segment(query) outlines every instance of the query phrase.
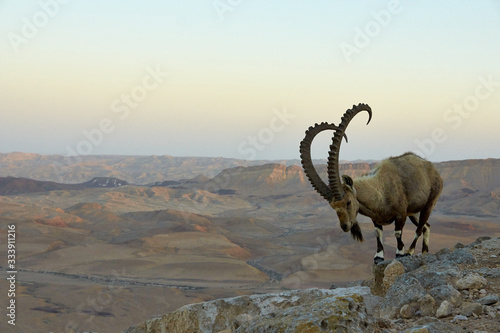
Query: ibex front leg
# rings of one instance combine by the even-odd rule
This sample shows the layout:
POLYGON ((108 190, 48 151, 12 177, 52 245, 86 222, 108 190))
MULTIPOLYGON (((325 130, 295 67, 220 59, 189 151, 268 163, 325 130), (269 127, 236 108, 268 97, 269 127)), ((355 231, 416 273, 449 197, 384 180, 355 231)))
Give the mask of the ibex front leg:
POLYGON ((377 243, 377 253, 375 254, 374 261, 375 264, 384 261, 384 257, 383 238, 383 226, 378 224, 374 222, 373 223, 375 227, 375 232, 377 243))

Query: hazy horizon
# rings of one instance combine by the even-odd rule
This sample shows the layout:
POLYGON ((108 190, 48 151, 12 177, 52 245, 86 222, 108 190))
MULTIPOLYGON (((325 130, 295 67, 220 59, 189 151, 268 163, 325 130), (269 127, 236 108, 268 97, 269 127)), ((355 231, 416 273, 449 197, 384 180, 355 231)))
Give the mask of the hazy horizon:
MULTIPOLYGON (((10 1, 0 3, 0 64, 2 68, 0 79, 0 153, 22 152, 46 155, 160 155, 267 160, 299 159, 298 147, 308 126, 324 121, 338 123, 343 113, 354 104, 367 103, 373 108, 373 120, 366 126, 367 114, 359 114, 347 128, 349 143, 342 143, 340 159, 345 160, 378 160, 413 150, 431 161, 500 158, 498 150, 500 114, 500 45, 494 42, 500 34, 500 2, 492 0, 483 0, 472 3, 447 0, 438 3, 427 1, 320 1, 313 4, 295 0, 274 2, 217 0, 199 3, 167 1, 146 3, 109 1, 74 2, 58 0, 10 1)), ((313 158, 326 159, 332 133, 322 133, 314 145, 313 158)))
MULTIPOLYGON (((88 155, 70 156, 63 154, 43 154, 31 152, 26 152, 14 151, 12 152, 0 152, 0 155, 19 154, 25 154, 29 155, 31 154, 48 157, 55 156, 59 156, 71 162, 77 162, 79 158, 93 158, 108 157, 112 158, 127 157, 137 158, 146 157, 166 157, 190 159, 190 158, 197 159, 195 158, 206 159, 222 159, 260 162, 260 161, 264 162, 269 161, 269 162, 292 161, 300 161, 300 156, 293 158, 249 159, 220 156, 206 156, 182 155, 160 154, 140 155, 142 154, 94 154, 88 155)), ((341 158, 340 163, 375 163, 384 159, 384 158, 397 156, 396 154, 379 159, 365 159, 361 158, 352 160, 341 158)), ((499 157, 485 157, 483 158, 467 158, 459 159, 437 160, 432 160, 433 163, 437 163, 454 161, 479 160, 500 159, 499 157)), ((314 157, 312 162, 327 161, 327 158, 318 158, 314 157)))

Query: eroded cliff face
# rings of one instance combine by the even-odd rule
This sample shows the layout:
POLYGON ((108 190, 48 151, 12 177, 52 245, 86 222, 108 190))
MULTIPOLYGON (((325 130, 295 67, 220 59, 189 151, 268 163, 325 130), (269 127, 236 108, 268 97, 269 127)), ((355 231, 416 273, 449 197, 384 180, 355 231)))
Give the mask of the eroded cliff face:
MULTIPOLYGON (((14 153, 0 155, 0 174, 18 177, 28 177, 32 179, 0 181, 0 192, 6 195, 55 190, 78 186, 86 188, 94 184, 100 187, 120 186, 126 183, 189 189, 193 190, 200 189, 217 194, 235 194, 251 196, 266 196, 270 195, 293 196, 303 192, 314 193, 313 189, 305 176, 298 160, 278 161, 271 163, 264 161, 252 161, 216 158, 157 156, 83 156, 78 159, 59 156, 46 156, 33 154, 14 153), (99 181, 89 180, 97 175, 104 177, 99 181), (53 181, 58 183, 41 183, 33 180, 53 181)), ((444 182, 444 187, 435 211, 447 215, 464 215, 482 218, 495 218, 500 216, 500 159, 484 159, 441 162, 434 163, 444 182)), ((377 163, 367 162, 340 162, 340 174, 345 174, 354 178, 368 173, 377 163)), ((314 160, 319 176, 328 184, 325 160, 314 160)))
POLYGON ((474 160, 452 161, 443 162, 435 164, 437 169, 443 178, 444 179, 451 183, 455 181, 461 182, 464 186, 468 186, 479 190, 480 188, 489 190, 496 189, 500 181, 500 159, 485 159, 483 160, 474 160))
POLYGON ((453 249, 444 249, 434 254, 418 255, 380 263, 374 267, 374 278, 369 281, 360 281, 358 286, 325 290, 319 289, 291 290, 278 293, 236 297, 189 305, 183 307, 171 313, 151 319, 128 329, 123 333, 197 332, 405 332, 497 332, 500 322, 500 238, 491 239, 484 237, 467 246, 459 244, 453 249))
MULTIPOLYGON (((300 166, 294 165, 287 166, 280 164, 271 163, 262 165, 247 167, 237 167, 224 170, 212 179, 205 183, 204 187, 211 191, 215 192, 221 189, 232 190, 236 193, 242 193, 256 195, 281 194, 288 194, 312 190, 311 186, 300 166)), ((355 177, 367 174, 370 170, 370 164, 366 163, 352 164, 354 163, 346 163, 341 165, 340 169, 340 173, 355 177)), ((328 184, 326 164, 316 166, 318 172, 325 182, 328 184)))

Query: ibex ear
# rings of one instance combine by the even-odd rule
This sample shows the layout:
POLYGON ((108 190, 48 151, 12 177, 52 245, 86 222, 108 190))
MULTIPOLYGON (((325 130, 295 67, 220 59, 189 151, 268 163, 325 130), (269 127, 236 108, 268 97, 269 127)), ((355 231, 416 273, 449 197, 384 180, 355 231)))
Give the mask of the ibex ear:
POLYGON ((354 192, 355 192, 355 190, 353 186, 353 180, 350 176, 346 175, 342 175, 342 179, 344 184, 351 190, 354 192))

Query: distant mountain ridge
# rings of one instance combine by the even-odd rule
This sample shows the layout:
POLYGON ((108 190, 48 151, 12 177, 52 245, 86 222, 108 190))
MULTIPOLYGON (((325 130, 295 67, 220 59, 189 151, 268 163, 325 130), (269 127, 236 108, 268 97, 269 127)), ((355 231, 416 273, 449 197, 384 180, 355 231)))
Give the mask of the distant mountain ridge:
POLYGON ((95 177, 89 181, 78 184, 66 184, 49 181, 41 181, 20 177, 15 177, 9 176, 7 177, 0 177, 0 195, 15 195, 29 193, 35 193, 60 190, 82 190, 86 188, 96 188, 94 187, 105 188, 120 187, 128 184, 127 182, 116 178, 102 177, 95 177))
MULTIPOLYGON (((81 156, 43 155, 28 153, 13 152, 15 153, 0 154, 0 176, 5 177, 9 176, 27 178, 42 181, 51 181, 60 183, 75 184, 83 183, 94 177, 106 177, 122 179, 132 184, 147 184, 166 181, 176 181, 184 179, 190 179, 200 175, 212 178, 224 170, 235 167, 242 167, 257 166, 269 163, 276 163, 286 165, 300 165, 300 160, 296 159, 290 160, 248 160, 217 157, 176 157, 167 155, 159 156, 154 155, 150 156, 93 155, 81 156)), ((314 160, 318 164, 325 164, 327 160, 314 160)))
MULTIPOLYGON (((262 165, 248 166, 237 166, 224 169, 212 177, 200 175, 178 180, 168 178, 164 178, 146 185, 133 185, 141 187, 164 187, 174 189, 184 189, 196 193, 201 190, 205 192, 223 196, 231 195, 260 196, 258 197, 274 196, 283 197, 294 196, 301 192, 313 191, 301 167, 297 165, 286 165, 278 163, 267 163, 262 165)), ((493 217, 500 216, 500 159, 486 159, 442 162, 435 164, 444 181, 444 187, 437 209, 446 215, 467 215, 479 217, 493 217)), ((100 176, 77 184, 68 184, 50 181, 41 181, 25 178, 8 177, 0 177, 0 195, 14 195, 18 194, 60 190, 82 190, 88 188, 108 188, 119 187, 133 184, 120 178, 100 176)), ((347 174, 353 177, 365 174, 373 167, 375 163, 343 163, 340 169, 341 174, 347 174)), ((136 168, 134 172, 148 172, 143 169, 148 169, 151 174, 160 174, 160 170, 156 170, 149 165, 144 165, 142 169, 136 168)), ((326 181, 326 165, 316 165, 318 172, 326 181)), ((199 165, 210 162, 196 162, 194 158, 190 158, 186 161, 199 165)), ((215 167, 205 166, 212 172, 222 165, 216 163, 215 167)), ((31 171, 36 174, 38 169, 34 164, 31 171)), ((166 169, 165 174, 170 174, 172 170, 166 169)))
POLYGON ((107 187, 105 188, 114 187, 118 187, 128 185, 128 182, 117 178, 111 177, 94 177, 93 179, 87 182, 80 184, 86 187, 100 187, 98 188, 107 187))
MULTIPOLYGON (((122 179, 130 183, 139 184, 146 184, 168 180, 178 180, 192 178, 202 174, 208 177, 213 177, 223 170, 231 167, 260 165, 272 161, 245 160, 217 157, 176 157, 167 155, 159 156, 154 155, 150 156, 93 155, 83 156, 42 155, 36 154, 14 152, 16 153, 0 154, 0 176, 8 176, 21 177, 44 181, 52 181, 62 183, 82 183, 94 177, 110 177, 122 179)), ((283 164, 300 164, 298 160, 277 160, 272 162, 283 164)))
POLYGON ((62 190, 69 189, 71 185, 64 184, 48 181, 37 181, 32 179, 7 176, 9 177, 0 177, 0 195, 14 195, 26 193, 32 193, 49 191, 56 190, 62 190))

